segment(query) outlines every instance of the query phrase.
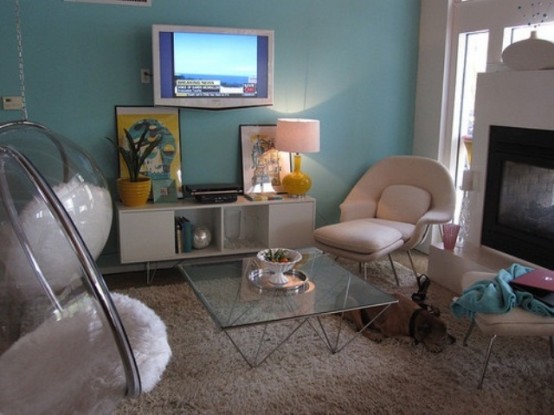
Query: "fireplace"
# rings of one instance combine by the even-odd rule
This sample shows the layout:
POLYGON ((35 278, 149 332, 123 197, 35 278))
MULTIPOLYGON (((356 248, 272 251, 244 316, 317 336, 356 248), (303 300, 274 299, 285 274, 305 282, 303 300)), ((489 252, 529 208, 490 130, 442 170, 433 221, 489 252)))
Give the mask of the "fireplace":
POLYGON ((546 130, 491 125, 490 131, 481 238, 481 243, 486 246, 547 268, 554 269, 554 131, 546 130))
POLYGON ((475 104, 475 121, 473 135, 473 151, 471 164, 472 178, 470 200, 468 236, 463 245, 452 251, 445 251, 440 241, 432 243, 429 250, 429 260, 428 275, 430 279, 457 293, 462 293, 461 281, 465 272, 472 271, 496 272, 517 263, 534 268, 541 267, 554 268, 554 243, 552 231, 552 219, 548 222, 545 212, 552 207, 554 194, 552 189, 554 164, 554 117, 552 111, 554 107, 554 95, 551 90, 554 83, 554 70, 532 71, 504 71, 482 73, 478 75, 475 104), (500 140, 500 155, 489 157, 491 133, 495 136, 493 148, 497 147, 497 132, 508 137, 500 140), (525 190, 533 185, 533 180, 544 173, 547 178, 539 180, 547 186, 539 190, 525 190), (494 191, 493 179, 490 175, 496 176, 498 190, 494 191), (521 185, 524 190, 512 190, 519 186, 519 180, 527 185, 521 185), (530 144, 529 148, 517 147, 523 144, 530 144), (484 230, 483 220, 487 222, 488 230, 484 230), (512 211, 523 212, 512 216, 512 211), (502 177, 505 167, 507 178, 502 177), (488 172, 489 163, 494 164, 488 172), (513 189, 509 182, 515 182, 513 189))

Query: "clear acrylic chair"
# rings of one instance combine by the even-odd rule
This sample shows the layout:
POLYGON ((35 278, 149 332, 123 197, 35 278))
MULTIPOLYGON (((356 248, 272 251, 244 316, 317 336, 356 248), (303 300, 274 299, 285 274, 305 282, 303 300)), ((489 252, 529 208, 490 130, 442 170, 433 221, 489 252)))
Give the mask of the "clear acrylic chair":
MULTIPOLYGON (((146 329, 150 323, 157 324, 158 331, 150 334, 150 338, 159 338, 158 344, 140 345, 163 355, 156 364, 157 377, 163 371, 171 353, 165 337, 165 326, 153 312, 136 300, 110 295, 86 242, 86 235, 97 255, 103 247, 107 236, 104 229, 111 226, 111 200, 99 172, 82 153, 52 136, 36 138, 45 128, 25 122, 0 126, 0 290, 0 413, 11 414, 46 413, 110 413, 122 398, 138 396, 141 392, 141 372, 129 339, 149 336, 135 331, 146 329), (117 308, 130 323, 131 329, 127 333, 117 308), (44 176, 35 166, 44 160, 44 176), (21 153, 20 148, 28 152, 30 157, 21 153)), ((143 349, 138 349, 138 356, 148 356, 143 349)))

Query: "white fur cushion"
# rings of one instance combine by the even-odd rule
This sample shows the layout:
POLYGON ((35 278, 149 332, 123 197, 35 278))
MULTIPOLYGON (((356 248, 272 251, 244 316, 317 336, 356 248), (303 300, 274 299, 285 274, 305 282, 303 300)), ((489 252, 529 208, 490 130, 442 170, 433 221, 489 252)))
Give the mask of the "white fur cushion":
MULTIPOLYGON (((29 202, 20 213, 19 218, 21 227, 37 261, 51 288, 55 291, 67 286, 72 279, 81 277, 82 271, 80 262, 70 245, 57 220, 45 203, 37 198, 29 202)), ((100 255, 110 232, 112 220, 112 207, 110 194, 106 189, 82 182, 76 177, 66 183, 61 184, 53 189, 66 209, 94 259, 100 255)), ((13 231, 9 227, 4 234, 3 247, 0 253, 0 261, 9 264, 8 271, 19 287, 24 296, 34 296, 37 290, 43 291, 36 283, 30 263, 13 231)))
POLYGON ((425 190, 416 186, 404 185, 392 185, 385 188, 379 200, 376 216, 378 218, 415 224, 429 209, 431 205, 431 195, 425 190))
POLYGON ((160 380, 172 354, 167 338, 166 326, 154 311, 138 300, 122 294, 112 293, 112 297, 124 326, 130 343, 133 349, 134 356, 139 369, 142 387, 142 392, 150 392, 160 380))
MULTIPOLYGON (((88 298, 83 298, 75 308, 64 310, 60 319, 53 315, 35 330, 22 337, 0 356, 0 414, 98 414, 111 413, 119 401, 124 397, 126 385, 122 363, 110 330, 98 316, 94 303, 88 298)), ((159 380, 171 356, 165 325, 155 313, 140 301, 118 294, 112 294, 113 298, 131 344, 143 383, 144 391, 150 391, 159 380)))
MULTIPOLYGON (((69 182, 60 184, 54 187, 54 192, 70 216, 81 235, 92 257, 96 260, 101 253, 109 236, 112 223, 113 210, 111 197, 108 189, 85 182, 76 175, 69 182)), ((23 216, 22 221, 28 220, 23 216)), ((37 214, 31 210, 30 214, 37 214)))

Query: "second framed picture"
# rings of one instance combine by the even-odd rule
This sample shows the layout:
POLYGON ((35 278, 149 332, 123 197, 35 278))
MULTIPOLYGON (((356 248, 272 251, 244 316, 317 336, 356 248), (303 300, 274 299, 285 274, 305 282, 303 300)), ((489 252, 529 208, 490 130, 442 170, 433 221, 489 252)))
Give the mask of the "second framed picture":
POLYGON ((282 182, 283 177, 289 173, 291 169, 290 154, 287 152, 281 152, 276 149, 274 145, 276 129, 276 125, 240 125, 240 137, 242 161, 243 190, 245 194, 252 193, 284 193, 282 182))

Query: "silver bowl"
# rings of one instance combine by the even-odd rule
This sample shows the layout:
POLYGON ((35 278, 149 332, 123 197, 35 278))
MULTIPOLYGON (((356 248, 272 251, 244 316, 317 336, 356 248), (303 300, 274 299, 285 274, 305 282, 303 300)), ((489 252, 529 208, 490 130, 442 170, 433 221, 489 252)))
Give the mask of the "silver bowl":
POLYGON ((269 279, 270 282, 276 285, 283 285, 287 283, 289 279, 285 273, 290 270, 302 259, 302 255, 297 251, 285 248, 273 248, 271 249, 266 249, 258 252, 257 258, 261 268, 271 271, 272 275, 269 279), (285 258, 287 258, 287 262, 277 262, 266 259, 271 250, 272 254, 282 253, 285 258))

